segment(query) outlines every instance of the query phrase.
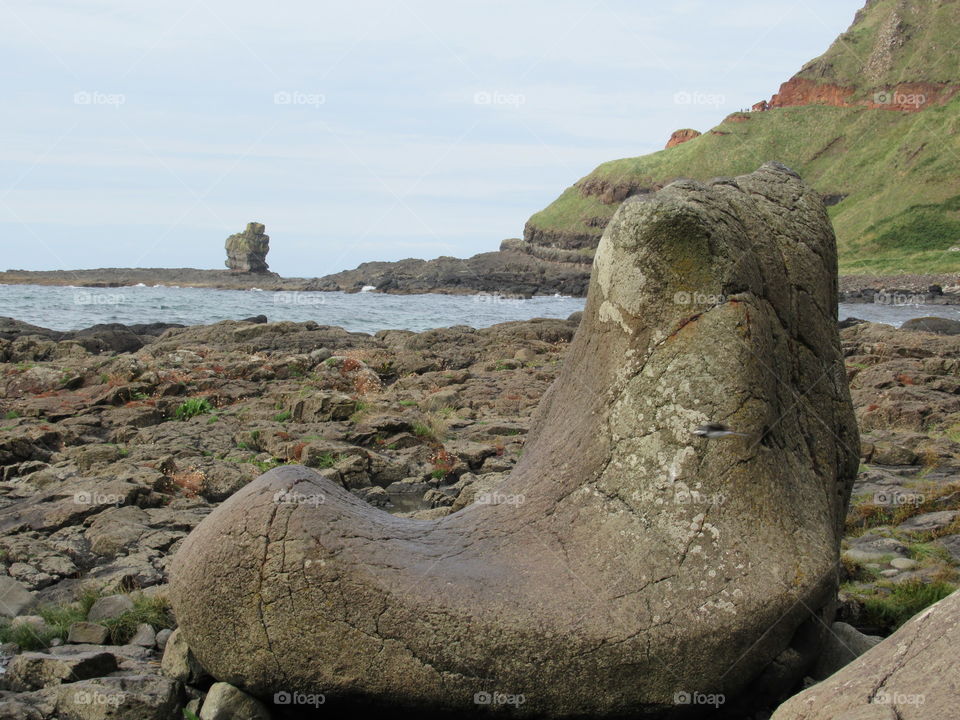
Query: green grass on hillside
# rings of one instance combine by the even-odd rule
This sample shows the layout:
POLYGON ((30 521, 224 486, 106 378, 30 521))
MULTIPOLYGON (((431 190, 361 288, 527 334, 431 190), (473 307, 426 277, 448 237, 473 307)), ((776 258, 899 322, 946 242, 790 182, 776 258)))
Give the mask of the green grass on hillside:
MULTIPOLYGON (((949 250, 960 245, 960 96, 948 104, 915 113, 820 106, 793 107, 749 114, 747 122, 726 121, 715 130, 685 144, 645 156, 603 163, 588 177, 653 185, 686 176, 698 179, 745 174, 773 159, 792 167, 821 192, 848 196, 829 210, 837 233, 842 273, 950 272, 960 270, 960 253, 949 250)), ((575 186, 530 220, 540 228, 600 234, 586 223, 592 218, 611 218, 618 205, 605 205, 595 197, 583 197, 575 186)))
POLYGON ((865 99, 878 87, 892 87, 902 82, 923 81, 933 83, 956 83, 960 49, 957 45, 956 29, 960 23, 960 4, 953 0, 880 0, 860 13, 857 22, 837 39, 823 55, 805 65, 798 75, 816 81, 861 88, 854 98, 865 99), (906 38, 906 42, 889 42, 889 31, 895 28, 898 39, 906 38))

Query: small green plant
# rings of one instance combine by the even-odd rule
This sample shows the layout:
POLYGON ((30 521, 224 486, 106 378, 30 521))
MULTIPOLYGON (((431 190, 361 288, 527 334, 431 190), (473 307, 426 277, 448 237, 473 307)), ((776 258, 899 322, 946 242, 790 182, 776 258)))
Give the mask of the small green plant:
POLYGON ((185 720, 200 720, 198 716, 195 713, 188 709, 184 708, 183 711, 183 716, 185 720))
POLYGON ((11 410, 4 414, 4 419, 8 420, 12 420, 21 417, 20 413, 15 410, 11 410))
POLYGON ((891 631, 895 630, 916 614, 954 592, 957 588, 951 584, 943 582, 925 583, 918 578, 891 585, 889 595, 871 595, 863 598, 865 618, 869 624, 891 631))
POLYGON ((208 419, 207 424, 210 425, 214 424, 219 421, 219 416, 216 414, 212 414, 210 418, 208 419))
POLYGON ((274 421, 282 423, 288 422, 292 416, 292 412, 289 410, 284 410, 273 417, 274 421))
POLYGON ((184 421, 194 417, 212 412, 214 409, 207 398, 192 398, 185 401, 179 406, 175 412, 175 419, 184 421))
POLYGON ((340 458, 329 452, 320 454, 316 461, 316 467, 321 469, 333 467, 340 458))
POLYGON ((133 608, 115 618, 105 620, 101 623, 106 626, 110 633, 110 642, 114 644, 125 644, 132 638, 141 624, 149 624, 156 630, 172 627, 174 623, 169 603, 166 598, 141 594, 133 595, 133 608))
POLYGON ((427 438, 432 437, 433 433, 431 429, 427 424, 417 423, 412 426, 412 433, 418 437, 427 438))
POLYGON ((413 407, 417 406, 418 402, 411 400, 401 400, 400 402, 399 400, 399 405, 406 407, 413 407))

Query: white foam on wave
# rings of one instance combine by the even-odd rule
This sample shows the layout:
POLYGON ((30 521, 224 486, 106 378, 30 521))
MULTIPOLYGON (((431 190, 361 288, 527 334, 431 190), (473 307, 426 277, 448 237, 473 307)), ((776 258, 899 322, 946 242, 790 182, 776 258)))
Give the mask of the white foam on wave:
POLYGON ((363 286, 360 292, 363 293, 368 293, 372 291, 376 290, 376 286, 368 285, 364 285, 366 286, 363 286))

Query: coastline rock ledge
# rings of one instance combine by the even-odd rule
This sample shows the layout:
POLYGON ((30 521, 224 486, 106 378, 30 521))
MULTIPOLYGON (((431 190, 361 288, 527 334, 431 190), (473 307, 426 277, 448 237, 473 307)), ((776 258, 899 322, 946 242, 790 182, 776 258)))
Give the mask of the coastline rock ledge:
POLYGON ((559 377, 540 403, 522 459, 491 498, 434 521, 392 517, 306 467, 286 466, 269 471, 224 502, 188 536, 173 561, 170 593, 181 632, 208 673, 264 699, 276 693, 323 692, 326 711, 357 702, 385 708, 485 713, 512 700, 511 714, 548 717, 629 715, 660 718, 714 716, 715 708, 696 699, 723 694, 727 711, 772 693, 787 696, 814 663, 834 614, 842 524, 858 464, 858 437, 837 334, 835 238, 820 197, 785 166, 769 163, 750 175, 702 183, 684 180, 622 204, 603 236, 594 263, 586 310, 559 377), (697 439, 690 431, 706 422, 722 422, 746 434, 717 440, 697 439))

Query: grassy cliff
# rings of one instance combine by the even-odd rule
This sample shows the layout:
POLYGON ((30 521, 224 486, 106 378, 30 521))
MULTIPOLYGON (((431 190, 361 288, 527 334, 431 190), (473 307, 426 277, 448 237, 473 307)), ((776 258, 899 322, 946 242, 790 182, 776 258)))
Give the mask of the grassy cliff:
POLYGON ((951 95, 949 83, 960 79, 957 42, 960 38, 960 3, 955 0, 874 0, 859 12, 853 26, 820 58, 810 62, 784 88, 798 81, 839 88, 840 105, 805 104, 731 115, 720 126, 689 142, 649 155, 604 163, 528 221, 527 236, 549 245, 551 237, 574 236, 598 238, 624 195, 655 188, 681 176, 702 179, 748 173, 770 159, 785 162, 825 195, 838 236, 842 273, 922 273, 960 270, 960 234, 960 95, 951 95), (948 83, 938 99, 913 112, 877 107, 877 92, 922 91, 922 84, 948 83))

